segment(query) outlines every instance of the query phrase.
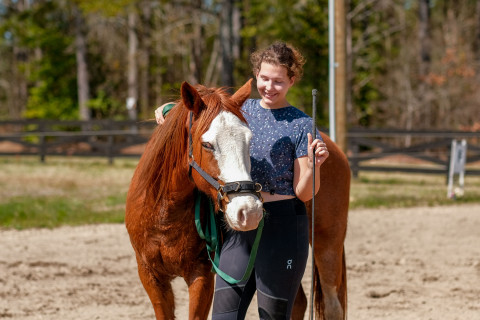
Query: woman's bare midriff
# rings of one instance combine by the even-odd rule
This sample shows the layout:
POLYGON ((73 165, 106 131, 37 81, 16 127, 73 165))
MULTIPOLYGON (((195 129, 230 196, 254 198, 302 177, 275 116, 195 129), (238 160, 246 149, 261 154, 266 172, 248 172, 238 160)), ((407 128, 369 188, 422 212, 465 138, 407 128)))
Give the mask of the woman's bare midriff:
POLYGON ((261 192, 261 196, 262 196, 264 202, 270 202, 284 200, 291 199, 295 198, 295 196, 289 195, 271 194, 267 192, 261 192))

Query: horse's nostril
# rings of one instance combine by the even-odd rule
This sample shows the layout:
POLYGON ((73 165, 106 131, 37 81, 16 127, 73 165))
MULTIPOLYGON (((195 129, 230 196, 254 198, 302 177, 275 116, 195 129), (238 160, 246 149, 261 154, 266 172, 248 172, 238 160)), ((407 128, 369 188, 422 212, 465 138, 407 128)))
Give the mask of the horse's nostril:
POLYGON ((239 222, 241 222, 241 224, 246 224, 247 220, 247 211, 245 209, 241 209, 240 211, 239 209, 238 218, 239 222))

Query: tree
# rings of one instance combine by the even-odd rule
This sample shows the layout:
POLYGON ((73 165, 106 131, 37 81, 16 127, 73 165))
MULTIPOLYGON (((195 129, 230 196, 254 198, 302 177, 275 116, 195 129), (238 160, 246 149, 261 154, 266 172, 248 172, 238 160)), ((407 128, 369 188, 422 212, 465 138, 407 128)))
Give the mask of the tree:
POLYGON ((222 61, 221 78, 221 83, 223 86, 234 87, 234 81, 233 72, 234 68, 233 47, 233 20, 232 20, 234 9, 234 0, 224 0, 222 3, 220 18, 220 40, 222 61))
POLYGON ((83 120, 90 120, 91 116, 88 106, 88 102, 90 98, 89 79, 87 60, 87 53, 85 31, 84 32, 85 22, 81 12, 74 4, 73 9, 73 13, 75 21, 75 46, 77 70, 77 84, 78 100, 80 119, 83 120))
POLYGON ((128 89, 127 108, 130 120, 136 120, 137 118, 138 85, 138 64, 137 60, 138 50, 138 38, 136 30, 137 24, 137 13, 134 6, 132 5, 127 15, 128 23, 127 21, 128 31, 128 62, 127 71, 128 89))

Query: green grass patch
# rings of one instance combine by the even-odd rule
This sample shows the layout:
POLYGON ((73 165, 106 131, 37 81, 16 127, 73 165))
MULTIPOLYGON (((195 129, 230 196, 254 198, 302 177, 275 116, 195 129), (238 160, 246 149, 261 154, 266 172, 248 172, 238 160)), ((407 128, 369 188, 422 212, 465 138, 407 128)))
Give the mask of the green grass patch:
POLYGON ((122 223, 124 219, 126 194, 137 163, 139 159, 116 159, 113 165, 109 165, 106 158, 48 157, 46 163, 40 163, 38 157, 1 157, 0 162, 0 227, 23 229, 35 227, 46 228, 52 228, 63 225, 74 225, 104 223, 122 223))
POLYGON ((65 197, 15 197, 4 203, 0 203, 0 225, 4 227, 11 228, 22 229, 35 227, 42 228, 52 228, 64 225, 75 225, 105 223, 121 223, 124 219, 124 210, 125 194, 121 198, 112 196, 106 198, 104 206, 99 203, 85 202, 77 198, 70 199, 65 197))
POLYGON ((450 199, 446 197, 447 192, 446 177, 442 175, 410 174, 402 173, 387 173, 361 172, 357 179, 352 179, 350 198, 350 209, 365 208, 388 208, 447 205, 469 203, 480 203, 480 177, 476 176, 467 176, 465 182, 465 194, 461 197, 454 199, 450 199))
MULTIPOLYGON (((124 217, 126 194, 137 163, 139 159, 115 159, 114 165, 109 165, 106 158, 48 157, 45 163, 40 163, 38 157, 0 157, 0 227, 21 229, 28 228, 52 228, 63 225, 74 225, 104 223, 123 223, 124 217)), ((447 198, 446 176, 442 175, 360 172, 359 177, 352 180, 350 195, 350 208, 391 208, 421 206, 434 206, 467 203, 480 203, 480 176, 466 176, 465 181, 465 195, 454 200, 447 198)))

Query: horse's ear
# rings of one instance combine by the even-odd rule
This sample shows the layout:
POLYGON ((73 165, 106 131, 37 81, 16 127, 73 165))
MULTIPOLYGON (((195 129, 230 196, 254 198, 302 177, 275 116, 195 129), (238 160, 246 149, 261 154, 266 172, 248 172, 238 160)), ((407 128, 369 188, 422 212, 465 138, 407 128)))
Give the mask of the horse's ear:
POLYGON ((251 93, 251 87, 252 79, 249 79, 245 84, 232 95, 232 100, 240 107, 242 106, 246 99, 248 99, 251 93))
POLYGON ((186 107, 196 115, 204 108, 205 104, 201 98, 199 94, 196 89, 187 82, 186 81, 182 83, 181 88, 181 97, 183 102, 186 107))

